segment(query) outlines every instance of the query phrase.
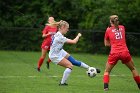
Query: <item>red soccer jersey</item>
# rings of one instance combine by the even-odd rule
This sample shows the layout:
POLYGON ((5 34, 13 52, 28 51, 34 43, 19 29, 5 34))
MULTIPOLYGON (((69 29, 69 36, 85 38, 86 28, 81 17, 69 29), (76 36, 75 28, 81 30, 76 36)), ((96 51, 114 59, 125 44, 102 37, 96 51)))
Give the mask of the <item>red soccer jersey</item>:
MULTIPOLYGON (((49 32, 55 34, 57 30, 57 27, 52 27, 47 25, 47 27, 46 25, 42 32, 44 34, 48 34, 49 32)), ((52 35, 48 35, 44 40, 43 42, 51 42, 52 38, 52 35)))
POLYGON ((111 52, 109 53, 116 53, 125 51, 129 51, 126 44, 125 35, 125 27, 121 25, 117 26, 119 27, 119 30, 116 30, 116 28, 114 26, 110 27, 107 28, 105 35, 105 39, 110 41, 111 47, 111 52))

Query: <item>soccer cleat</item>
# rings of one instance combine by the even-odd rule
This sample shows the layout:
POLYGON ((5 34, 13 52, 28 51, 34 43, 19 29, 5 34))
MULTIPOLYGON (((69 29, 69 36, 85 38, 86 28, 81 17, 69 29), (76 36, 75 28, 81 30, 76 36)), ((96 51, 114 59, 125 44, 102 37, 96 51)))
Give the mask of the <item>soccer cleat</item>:
POLYGON ((37 68, 37 71, 40 72, 40 68, 37 68))
POLYGON ((108 91, 109 90, 108 85, 108 83, 104 83, 104 91, 108 91))
POLYGON ((138 87, 140 90, 140 84, 139 82, 138 87))
POLYGON ((97 73, 100 73, 101 72, 100 69, 96 68, 97 73))
POLYGON ((110 89, 106 88, 105 87, 104 91, 108 91, 110 89))
POLYGON ((68 86, 68 84, 67 83, 61 84, 60 82, 59 86, 68 86))
POLYGON ((46 63, 46 66, 49 70, 50 66, 48 60, 46 63))

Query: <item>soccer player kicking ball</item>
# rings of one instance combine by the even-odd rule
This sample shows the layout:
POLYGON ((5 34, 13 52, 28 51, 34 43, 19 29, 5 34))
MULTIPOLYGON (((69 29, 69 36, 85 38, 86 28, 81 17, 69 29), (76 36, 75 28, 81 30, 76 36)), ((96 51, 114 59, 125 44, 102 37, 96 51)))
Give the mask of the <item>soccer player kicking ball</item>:
POLYGON ((140 89, 140 77, 135 67, 134 66, 133 61, 130 54, 126 44, 125 35, 125 27, 123 25, 119 25, 119 19, 117 15, 113 15, 111 16, 110 17, 110 21, 111 27, 108 27, 105 34, 104 42, 105 46, 111 46, 111 50, 108 58, 108 62, 106 63, 106 67, 105 69, 103 81, 104 81, 104 89, 105 91, 109 89, 109 79, 110 79, 109 75, 114 66, 117 64, 118 60, 121 60, 123 64, 125 64, 131 71, 133 75, 133 77, 137 84, 139 89, 140 89))
MULTIPOLYGON (((69 39, 65 37, 64 38, 64 34, 66 34, 69 29, 69 24, 65 21, 61 21, 59 25, 58 26, 58 31, 54 36, 53 41, 52 39, 52 44, 50 48, 49 57, 53 63, 54 63, 66 68, 63 74, 62 80, 61 81, 59 85, 62 86, 60 85, 64 86, 69 84, 66 83, 66 81, 68 78, 72 70, 73 65, 85 68, 86 69, 90 68, 89 67, 88 65, 80 61, 75 60, 72 56, 69 56, 71 55, 67 53, 63 48, 64 43, 75 44, 76 44, 81 36, 81 35, 79 32, 75 39, 71 40, 73 39, 69 39)), ((96 69, 98 74, 99 72, 100 74, 100 70, 98 69, 96 69)))
MULTIPOLYGON (((58 24, 59 24, 59 22, 55 22, 54 18, 53 17, 49 17, 48 20, 48 24, 46 24, 46 25, 42 32, 43 33, 42 36, 44 39, 41 46, 42 52, 42 54, 38 62, 38 65, 37 70, 40 71, 41 66, 46 56, 47 51, 50 50, 50 47, 52 40, 53 35, 56 33, 58 24)), ((49 63, 51 62, 50 59, 48 59, 47 63, 47 67, 49 70, 49 63)))

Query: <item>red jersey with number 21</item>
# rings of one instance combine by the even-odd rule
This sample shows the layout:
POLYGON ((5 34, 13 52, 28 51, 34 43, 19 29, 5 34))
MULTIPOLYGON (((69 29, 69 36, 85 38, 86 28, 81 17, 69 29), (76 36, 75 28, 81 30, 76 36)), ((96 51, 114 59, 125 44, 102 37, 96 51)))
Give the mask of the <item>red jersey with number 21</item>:
POLYGON ((105 39, 110 41, 111 47, 111 52, 109 53, 116 53, 120 52, 129 51, 126 44, 125 35, 125 27, 122 25, 117 26, 119 27, 119 30, 117 30, 114 26, 110 27, 107 28, 105 35, 105 39))

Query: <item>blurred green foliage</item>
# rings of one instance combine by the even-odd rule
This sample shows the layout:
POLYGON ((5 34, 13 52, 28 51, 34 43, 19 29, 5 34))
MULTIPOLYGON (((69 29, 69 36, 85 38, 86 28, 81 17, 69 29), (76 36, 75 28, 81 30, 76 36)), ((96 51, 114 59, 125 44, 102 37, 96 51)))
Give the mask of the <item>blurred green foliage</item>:
MULTIPOLYGON (((131 32, 140 33, 140 16, 139 18, 140 12, 140 0, 0 0, 0 49, 11 50, 24 50, 28 51, 35 50, 40 50, 40 45, 42 41, 41 34, 41 30, 45 27, 43 26, 47 23, 47 19, 50 15, 51 16, 55 17, 56 21, 63 20, 67 20, 70 24, 70 28, 73 29, 80 29, 78 30, 83 32, 83 36, 78 44, 73 46, 74 45, 65 46, 67 50, 72 51, 87 52, 94 53, 98 52, 105 53, 110 49, 106 49, 103 44, 104 32, 98 33, 95 32, 101 31, 105 31, 105 30, 109 24, 109 16, 113 14, 117 14, 119 16, 120 20, 120 24, 123 24, 126 28, 126 32, 131 32), (24 29, 21 29, 11 28, 9 27, 20 27, 24 29), (86 29, 86 32, 81 30, 86 29)), ((128 34, 128 46, 132 49, 134 53, 132 54, 136 54, 139 52, 139 48, 140 44, 139 43, 135 44, 134 42, 138 42, 139 38, 139 36, 134 36, 137 34, 129 36, 128 34)), ((70 38, 74 38, 74 36, 79 32, 76 30, 78 32, 69 32, 67 36, 70 38)))
POLYGON ((1 0, 0 3, 0 26, 4 26, 5 27, 9 26, 20 27, 39 27, 45 24, 47 21, 48 16, 54 16, 56 20, 61 20, 59 19, 67 20, 70 24, 71 28, 78 29, 102 29, 104 30, 109 24, 109 16, 113 14, 117 14, 120 18, 120 22, 124 25, 125 25, 128 30, 128 31, 132 31, 137 32, 140 25, 140 16, 139 18, 140 12, 140 0, 9 0, 1 0))

